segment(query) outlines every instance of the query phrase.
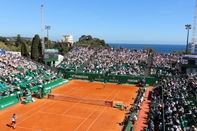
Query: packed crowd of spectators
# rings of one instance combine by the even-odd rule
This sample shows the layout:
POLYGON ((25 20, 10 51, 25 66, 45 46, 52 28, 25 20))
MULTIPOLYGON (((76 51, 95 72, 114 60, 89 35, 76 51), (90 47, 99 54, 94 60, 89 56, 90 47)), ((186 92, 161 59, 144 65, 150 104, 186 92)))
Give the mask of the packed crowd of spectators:
POLYGON ((171 76, 178 75, 179 63, 185 64, 183 63, 186 62, 182 59, 182 55, 174 54, 163 54, 155 53, 153 56, 153 61, 152 66, 153 68, 151 70, 151 74, 159 76, 171 76))
POLYGON ((148 54, 142 50, 132 50, 120 48, 121 49, 116 49, 112 48, 104 49, 83 48, 75 48, 65 56, 64 61, 58 66, 65 69, 72 69, 73 71, 77 71, 81 66, 82 68, 81 72, 102 74, 107 73, 117 75, 126 75, 139 76, 143 76, 144 74, 146 63, 147 65, 148 54), (83 63, 87 62, 86 63, 86 64, 83 63))
POLYGON ((181 55, 175 54, 163 54, 155 53, 153 59, 153 67, 165 67, 163 68, 167 67, 165 68, 170 68, 172 67, 172 63, 175 62, 182 62, 181 55))
POLYGON ((93 59, 92 57, 93 62, 92 60, 88 65, 84 67, 84 72, 95 73, 99 73, 101 74, 105 72, 109 72, 109 74, 120 75, 125 75, 140 76, 144 75, 144 70, 143 66, 145 65, 148 55, 141 50, 137 50, 119 49, 98 49, 96 50, 95 51, 93 59), (144 63, 143 64, 143 65, 140 64, 144 63))
POLYGON ((153 131, 157 129, 161 131, 163 130, 163 126, 165 126, 166 131, 192 131, 197 130, 197 106, 196 108, 197 102, 196 103, 197 97, 196 95, 197 91, 197 76, 190 77, 183 78, 179 77, 165 78, 160 82, 160 86, 159 86, 153 90, 152 97, 152 103, 154 103, 151 108, 149 118, 149 131, 153 131), (163 107, 162 105, 163 102, 163 107))
POLYGON ((42 65, 29 60, 27 58, 20 56, 20 54, 13 53, 9 52, 5 52, 5 54, 1 54, 0 57, 0 97, 12 95, 18 91, 21 91, 21 87, 28 88, 30 88, 41 83, 49 81, 53 79, 58 78, 58 73, 54 72, 50 70, 44 69, 46 68, 42 65))
POLYGON ((89 61, 89 60, 92 56, 94 52, 94 50, 90 48, 76 48, 66 54, 63 61, 60 65, 56 66, 59 68, 63 68, 67 70, 76 71, 86 62, 89 61))
POLYGON ((183 55, 175 54, 161 54, 157 53, 151 54, 149 53, 145 50, 130 49, 120 48, 110 48, 102 49, 90 48, 86 48, 78 47, 80 48, 75 48, 67 54, 64 58, 64 60, 58 67, 66 69, 68 71, 75 71, 87 73, 92 73, 103 74, 105 73, 115 75, 139 76, 144 76, 145 70, 147 66, 149 57, 152 57, 150 75, 163 76, 178 76, 179 74, 179 64, 185 64, 185 61, 183 59, 183 55))

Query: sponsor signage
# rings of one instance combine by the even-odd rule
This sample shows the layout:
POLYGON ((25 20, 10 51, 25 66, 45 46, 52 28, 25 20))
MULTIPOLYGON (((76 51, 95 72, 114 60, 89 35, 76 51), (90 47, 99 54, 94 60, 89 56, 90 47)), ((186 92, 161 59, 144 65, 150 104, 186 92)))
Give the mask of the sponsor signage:
POLYGON ((14 104, 16 102, 14 100, 12 101, 1 105, 2 110, 4 108, 6 108, 14 104))
POLYGON ((138 82, 138 80, 133 79, 129 79, 126 81, 131 82, 138 82))
POLYGON ((109 82, 118 82, 118 80, 114 79, 109 79, 109 82))
POLYGON ((88 76, 78 75, 71 75, 73 79, 74 78, 83 78, 88 79, 88 76))
POLYGON ((104 81, 104 79, 102 78, 95 78, 96 81, 104 81))

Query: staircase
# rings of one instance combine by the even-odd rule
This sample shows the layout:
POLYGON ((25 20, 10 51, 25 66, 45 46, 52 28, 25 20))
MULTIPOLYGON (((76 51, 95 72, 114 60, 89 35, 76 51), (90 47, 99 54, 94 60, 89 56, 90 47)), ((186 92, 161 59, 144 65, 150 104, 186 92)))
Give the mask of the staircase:
POLYGON ((153 55, 151 54, 148 56, 147 65, 145 69, 145 74, 143 75, 148 76, 149 76, 151 71, 151 69, 153 62, 153 55))

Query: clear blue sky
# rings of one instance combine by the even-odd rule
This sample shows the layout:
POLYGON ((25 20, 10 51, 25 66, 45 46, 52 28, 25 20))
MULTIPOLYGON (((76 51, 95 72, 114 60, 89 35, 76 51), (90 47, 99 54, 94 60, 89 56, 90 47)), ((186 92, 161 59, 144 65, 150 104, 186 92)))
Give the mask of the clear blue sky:
MULTIPOLYGON (((49 39, 61 41, 62 35, 65 34, 72 34, 76 42, 81 35, 91 35, 95 38, 99 38, 104 40, 108 43, 114 43, 159 44, 186 44, 186 38, 187 32, 185 28, 185 24, 193 24, 195 7, 195 0, 1 0, 0 13, 1 20, 0 21, 0 36, 17 36, 17 34, 26 37, 34 37, 35 34, 39 34, 41 38, 41 5, 44 5, 44 24, 52 26, 49 32, 49 39)), ((190 30, 190 42, 192 35, 192 30, 190 30)), ((45 29, 45 37, 47 33, 45 29)))

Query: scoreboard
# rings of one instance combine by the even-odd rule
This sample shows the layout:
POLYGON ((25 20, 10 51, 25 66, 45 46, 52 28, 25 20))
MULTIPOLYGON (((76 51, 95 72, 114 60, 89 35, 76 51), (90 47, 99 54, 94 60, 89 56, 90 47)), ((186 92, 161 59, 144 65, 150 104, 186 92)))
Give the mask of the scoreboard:
POLYGON ((185 55, 184 54, 183 59, 188 62, 186 62, 187 64, 188 65, 197 66, 197 55, 185 55))
POLYGON ((44 52, 44 60, 45 62, 58 61, 58 49, 45 49, 44 52))
POLYGON ((188 60, 188 65, 197 65, 197 60, 188 60))

